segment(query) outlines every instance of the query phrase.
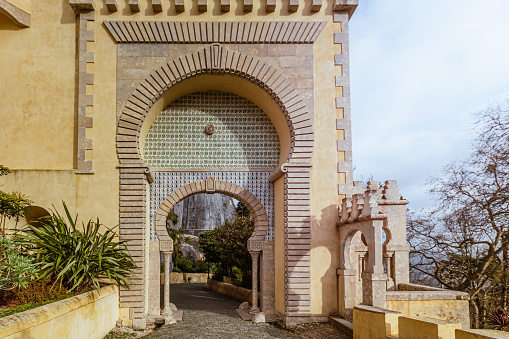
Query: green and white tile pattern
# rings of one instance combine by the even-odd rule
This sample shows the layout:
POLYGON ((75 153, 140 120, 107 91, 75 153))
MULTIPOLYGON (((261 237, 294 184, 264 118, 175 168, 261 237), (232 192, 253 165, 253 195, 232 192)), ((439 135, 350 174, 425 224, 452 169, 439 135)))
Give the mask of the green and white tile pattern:
POLYGON ((192 168, 265 169, 275 169, 278 165, 280 150, 278 135, 270 120, 260 108, 245 98, 229 93, 217 91, 206 91, 187 95, 177 100, 170 105, 156 118, 147 135, 144 150, 144 160, 152 168, 188 169, 192 168), (212 124, 215 129, 214 135, 206 135, 205 126, 212 124))

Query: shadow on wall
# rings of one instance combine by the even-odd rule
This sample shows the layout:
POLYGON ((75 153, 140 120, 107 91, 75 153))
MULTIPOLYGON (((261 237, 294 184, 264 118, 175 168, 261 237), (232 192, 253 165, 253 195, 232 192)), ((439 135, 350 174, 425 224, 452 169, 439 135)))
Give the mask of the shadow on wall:
POLYGON ((312 272, 319 272, 321 275, 320 279, 322 300, 321 315, 338 314, 338 298, 337 275, 337 270, 339 263, 339 257, 338 253, 339 249, 338 230, 335 224, 339 221, 338 209, 338 205, 329 205, 321 210, 321 217, 319 220, 316 216, 312 216, 311 223, 314 228, 312 235, 311 250, 321 250, 316 254, 320 255, 318 266, 316 259, 314 263, 315 267, 312 268, 312 272), (328 255, 327 258, 323 253, 325 250, 328 255))
POLYGON ((46 209, 38 206, 30 206, 29 208, 30 212, 29 213, 25 213, 25 219, 27 223, 32 225, 36 227, 38 227, 42 226, 42 223, 46 217, 50 217, 51 215, 46 209))

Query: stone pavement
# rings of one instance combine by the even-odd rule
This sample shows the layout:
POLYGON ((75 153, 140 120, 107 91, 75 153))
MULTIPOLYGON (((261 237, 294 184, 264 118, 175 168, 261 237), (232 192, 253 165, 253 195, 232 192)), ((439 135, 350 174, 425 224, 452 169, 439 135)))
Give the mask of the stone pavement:
POLYGON ((257 324, 247 321, 241 320, 236 311, 241 302, 234 300, 215 292, 206 289, 206 284, 171 284, 171 301, 176 305, 178 309, 184 310, 183 321, 176 324, 162 326, 159 330, 145 337, 146 339, 167 338, 202 339, 209 338, 284 338, 293 339, 298 337, 268 324, 257 324))

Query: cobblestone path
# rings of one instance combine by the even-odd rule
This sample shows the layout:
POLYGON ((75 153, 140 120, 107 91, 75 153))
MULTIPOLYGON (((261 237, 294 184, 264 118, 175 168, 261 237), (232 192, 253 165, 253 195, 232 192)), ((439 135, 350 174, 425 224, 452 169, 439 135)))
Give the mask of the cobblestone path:
POLYGON ((257 324, 247 321, 243 321, 237 314, 236 309, 241 303, 215 292, 206 289, 206 284, 171 284, 171 301, 176 305, 178 309, 184 310, 183 321, 176 324, 162 326, 159 330, 145 337, 146 339, 167 338, 202 339, 209 338, 283 338, 293 339, 298 337, 268 324, 257 324))

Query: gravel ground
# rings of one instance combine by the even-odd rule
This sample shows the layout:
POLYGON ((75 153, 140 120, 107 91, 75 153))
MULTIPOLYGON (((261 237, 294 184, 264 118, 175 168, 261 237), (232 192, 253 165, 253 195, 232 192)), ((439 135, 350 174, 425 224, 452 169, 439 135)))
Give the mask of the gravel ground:
MULTIPOLYGON (((147 339, 172 338, 198 339, 219 338, 231 339, 242 338, 268 338, 295 339, 299 338, 310 339, 331 339, 335 338, 344 339, 348 338, 328 324, 315 324, 299 326, 289 330, 284 330, 266 323, 258 324, 242 320, 235 311, 241 303, 223 295, 206 289, 206 284, 171 284, 171 300, 180 310, 184 310, 183 321, 171 325, 163 326, 150 334, 144 333, 138 333, 132 337, 142 337, 147 339)), ((130 336, 120 336, 116 334, 113 338, 133 338, 130 336)))

